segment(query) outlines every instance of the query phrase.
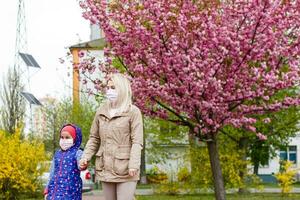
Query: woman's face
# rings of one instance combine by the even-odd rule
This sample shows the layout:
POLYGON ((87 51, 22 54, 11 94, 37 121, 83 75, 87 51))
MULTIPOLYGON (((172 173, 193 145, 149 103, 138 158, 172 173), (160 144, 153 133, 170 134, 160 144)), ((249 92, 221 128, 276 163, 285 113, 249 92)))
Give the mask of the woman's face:
POLYGON ((114 85, 113 81, 109 80, 106 87, 106 90, 111 89, 115 89, 115 85, 114 85))
POLYGON ((112 81, 108 81, 108 83, 106 87, 106 96, 109 101, 115 103, 117 101, 118 95, 118 94, 115 87, 114 83, 112 81))

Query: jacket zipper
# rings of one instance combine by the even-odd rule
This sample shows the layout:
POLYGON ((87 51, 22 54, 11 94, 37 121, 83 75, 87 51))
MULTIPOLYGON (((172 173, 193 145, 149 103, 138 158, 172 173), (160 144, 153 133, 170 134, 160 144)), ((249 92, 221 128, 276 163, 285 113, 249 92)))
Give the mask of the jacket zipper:
MULTIPOLYGON (((52 200, 54 200, 56 192, 57 192, 57 180, 58 176, 56 176, 55 184, 55 188, 52 198, 52 200)), ((62 167, 62 162, 64 157, 64 153, 63 151, 61 161, 60 160, 59 174, 58 172, 59 176, 61 175, 62 167)))

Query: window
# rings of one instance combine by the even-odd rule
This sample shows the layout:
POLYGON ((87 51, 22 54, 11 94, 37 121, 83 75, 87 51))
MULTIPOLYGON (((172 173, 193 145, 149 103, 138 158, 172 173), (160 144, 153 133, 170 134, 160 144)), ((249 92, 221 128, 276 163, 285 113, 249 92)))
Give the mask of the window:
POLYGON ((297 146, 289 146, 286 148, 284 148, 280 150, 280 160, 288 160, 296 164, 297 162, 297 146))

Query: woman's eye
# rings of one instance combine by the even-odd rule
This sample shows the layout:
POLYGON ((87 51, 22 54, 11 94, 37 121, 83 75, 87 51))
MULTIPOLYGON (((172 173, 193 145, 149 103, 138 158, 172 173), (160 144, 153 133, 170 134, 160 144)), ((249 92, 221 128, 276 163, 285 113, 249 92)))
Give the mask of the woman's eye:
POLYGON ((115 86, 107 86, 107 89, 115 89, 115 86))

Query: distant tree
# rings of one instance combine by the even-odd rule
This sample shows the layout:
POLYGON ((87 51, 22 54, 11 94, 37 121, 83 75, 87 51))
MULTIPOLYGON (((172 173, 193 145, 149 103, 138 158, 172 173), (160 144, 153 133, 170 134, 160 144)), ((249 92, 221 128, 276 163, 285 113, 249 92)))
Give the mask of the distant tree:
POLYGON ((59 131, 63 124, 68 123, 73 123, 78 125, 82 130, 83 137, 82 144, 83 147, 88 139, 90 127, 93 120, 94 115, 97 109, 95 105, 91 103, 86 100, 82 101, 79 105, 73 105, 72 100, 68 98, 61 101, 50 100, 48 103, 44 103, 44 105, 41 111, 45 116, 46 122, 46 133, 41 133, 45 136, 43 138, 46 148, 47 152, 52 152, 53 154, 58 147, 59 149, 59 131))
MULTIPOLYGON (((246 157, 250 157, 252 163, 254 167, 254 173, 258 175, 258 169, 260 165, 264 165, 268 164, 269 160, 276 156, 277 156, 276 151, 282 147, 287 145, 290 139, 295 136, 300 129, 299 124, 300 117, 299 106, 289 106, 291 107, 274 112, 268 112, 264 114, 260 115, 251 115, 257 120, 253 125, 257 132, 262 134, 254 135, 249 131, 242 128, 225 127, 222 131, 228 138, 236 142, 241 152, 242 159, 246 160, 246 157)), ((295 96, 298 92, 298 88, 291 88, 293 89, 278 91, 278 93, 271 98, 271 101, 277 101, 289 96, 295 96)))
POLYGON ((258 117, 258 121, 255 126, 257 130, 263 134, 268 136, 268 140, 260 140, 258 137, 250 139, 249 145, 249 149, 248 154, 254 167, 254 173, 258 175, 258 170, 259 166, 267 165, 270 159, 275 158, 273 157, 278 156, 276 152, 281 148, 287 146, 291 138, 291 137, 295 137, 297 133, 300 129, 299 125, 300 117, 299 107, 295 106, 277 112, 272 114, 268 114, 261 117, 258 117), (266 117, 270 119, 270 122, 265 122, 266 117))
POLYGON ((5 80, 4 78, 2 84, 2 89, 0 94, 1 102, 2 100, 2 105, 0 119, 0 127, 7 132, 12 134, 15 133, 16 128, 21 126, 24 122, 25 110, 25 105, 24 98, 19 93, 23 90, 23 86, 21 82, 20 72, 16 69, 11 67, 8 71, 5 80))

